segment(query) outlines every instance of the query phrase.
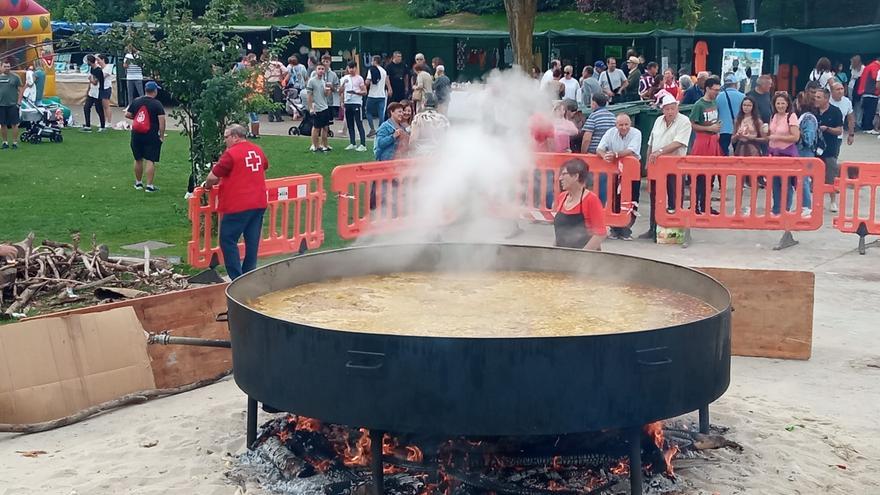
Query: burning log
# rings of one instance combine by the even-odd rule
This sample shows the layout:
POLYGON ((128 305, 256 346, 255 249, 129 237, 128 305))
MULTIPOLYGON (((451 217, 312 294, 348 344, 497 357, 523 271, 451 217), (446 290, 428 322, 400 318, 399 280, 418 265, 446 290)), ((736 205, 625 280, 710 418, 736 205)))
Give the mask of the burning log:
POLYGON ((261 455, 278 469, 284 479, 299 478, 303 478, 313 476, 316 472, 315 468, 311 464, 300 458, 287 449, 281 441, 276 437, 270 435, 261 446, 261 455))

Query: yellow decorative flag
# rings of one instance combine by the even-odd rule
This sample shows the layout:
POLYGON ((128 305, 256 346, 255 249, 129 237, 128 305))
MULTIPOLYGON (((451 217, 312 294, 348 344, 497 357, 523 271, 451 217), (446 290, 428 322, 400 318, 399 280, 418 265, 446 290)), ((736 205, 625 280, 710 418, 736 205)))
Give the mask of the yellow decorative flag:
POLYGON ((315 49, 316 48, 327 48, 327 49, 331 48, 332 34, 330 31, 325 32, 317 32, 313 31, 311 34, 311 48, 315 49))

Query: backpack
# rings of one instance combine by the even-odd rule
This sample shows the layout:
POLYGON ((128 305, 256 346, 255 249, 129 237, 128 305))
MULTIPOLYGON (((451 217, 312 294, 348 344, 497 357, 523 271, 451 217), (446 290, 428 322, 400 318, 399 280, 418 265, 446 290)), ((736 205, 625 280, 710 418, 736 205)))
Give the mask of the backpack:
POLYGON ((144 104, 140 106, 133 119, 132 132, 138 134, 148 134, 151 130, 151 116, 148 105, 144 104))
POLYGON ((814 157, 818 148, 824 148, 824 139, 818 128, 818 121, 814 113, 806 112, 799 118, 799 125, 801 137, 797 144, 798 151, 800 156, 814 157))

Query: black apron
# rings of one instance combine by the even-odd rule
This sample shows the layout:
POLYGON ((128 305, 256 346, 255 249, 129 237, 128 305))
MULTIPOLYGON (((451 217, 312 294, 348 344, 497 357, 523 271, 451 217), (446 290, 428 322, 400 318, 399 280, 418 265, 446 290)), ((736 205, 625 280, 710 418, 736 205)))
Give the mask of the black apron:
POLYGON ((555 246, 568 248, 583 249, 592 236, 587 230, 585 224, 585 218, 583 212, 583 200, 584 196, 587 192, 586 187, 582 192, 577 213, 569 214, 563 212, 564 206, 564 200, 560 202, 560 207, 554 218, 555 246))

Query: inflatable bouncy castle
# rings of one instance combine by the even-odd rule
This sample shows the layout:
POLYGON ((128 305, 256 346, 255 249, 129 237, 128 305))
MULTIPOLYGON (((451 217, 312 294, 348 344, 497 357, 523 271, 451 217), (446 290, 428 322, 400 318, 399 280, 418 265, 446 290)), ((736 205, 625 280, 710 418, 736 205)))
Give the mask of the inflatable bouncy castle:
POLYGON ((34 0, 0 0, 0 59, 11 63, 13 70, 22 74, 31 65, 36 70, 43 70, 45 74, 44 96, 51 96, 55 94, 55 73, 51 21, 49 12, 34 0))

